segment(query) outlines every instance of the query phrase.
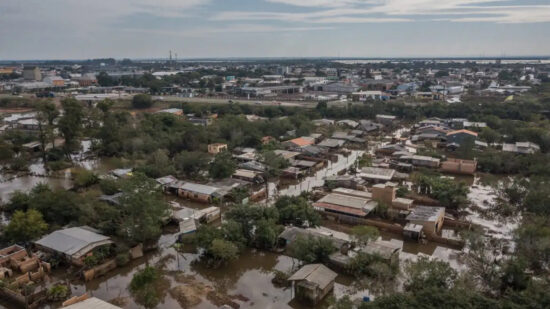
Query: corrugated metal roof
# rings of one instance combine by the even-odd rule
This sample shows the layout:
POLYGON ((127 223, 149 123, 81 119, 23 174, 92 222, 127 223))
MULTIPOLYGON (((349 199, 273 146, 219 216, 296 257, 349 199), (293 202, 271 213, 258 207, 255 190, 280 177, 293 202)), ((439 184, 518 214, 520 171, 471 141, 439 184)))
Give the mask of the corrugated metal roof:
POLYGON ((100 299, 93 297, 87 299, 71 305, 64 307, 66 309, 121 309, 121 308, 113 305, 100 299))
POLYGON ((317 285, 320 289, 324 289, 326 287, 337 277, 337 273, 334 272, 325 266, 321 264, 310 264, 302 267, 287 280, 292 281, 300 281, 304 280, 310 283, 317 285))
POLYGON ((445 212, 445 208, 441 207, 418 206, 416 206, 407 217, 406 219, 410 221, 420 221, 435 222, 440 215, 445 212))
POLYGON ((195 192, 201 194, 211 195, 212 194, 219 190, 219 188, 211 186, 199 184, 194 183, 186 182, 179 188, 186 191, 195 192))
POLYGON ((363 209, 369 201, 369 199, 362 198, 346 195, 334 193, 331 193, 322 198, 317 202, 337 205, 359 209, 363 209))
POLYGON ((95 244, 103 244, 112 243, 109 237, 102 235, 80 227, 71 228, 55 231, 37 241, 36 244, 49 249, 69 255, 76 255, 79 251, 88 246, 95 244))

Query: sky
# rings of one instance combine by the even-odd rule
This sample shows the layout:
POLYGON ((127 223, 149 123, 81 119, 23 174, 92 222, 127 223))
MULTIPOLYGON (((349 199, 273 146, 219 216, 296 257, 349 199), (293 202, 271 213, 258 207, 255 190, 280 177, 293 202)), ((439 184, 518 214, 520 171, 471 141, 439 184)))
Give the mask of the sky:
POLYGON ((0 60, 118 58, 167 58, 170 50, 181 59, 221 57, 439 57, 550 56, 550 0, 261 0, 0 0, 0 60))

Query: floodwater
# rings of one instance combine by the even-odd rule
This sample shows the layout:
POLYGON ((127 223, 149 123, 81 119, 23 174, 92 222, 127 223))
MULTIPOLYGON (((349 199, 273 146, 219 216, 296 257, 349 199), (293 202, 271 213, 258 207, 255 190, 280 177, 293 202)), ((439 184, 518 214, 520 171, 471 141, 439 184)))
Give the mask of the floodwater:
MULTIPOLYGON (((133 275, 148 264, 163 268, 163 275, 160 302, 157 308, 180 308, 184 307, 203 308, 218 308, 225 303, 239 304, 241 308, 308 308, 293 300, 292 289, 277 286, 272 283, 273 270, 288 271, 298 266, 298 261, 282 254, 245 249, 238 259, 219 269, 209 269, 197 262, 200 255, 189 248, 180 253, 171 247, 175 242, 178 235, 167 233, 159 240, 160 248, 140 259, 133 261, 128 265, 110 272, 104 276, 87 283, 75 279, 71 283, 72 295, 80 295, 86 292, 106 301, 111 301, 124 308, 142 308, 131 296, 128 287, 133 275), (193 287, 186 292, 193 294, 199 301, 196 305, 190 306, 178 303, 177 294, 171 293, 180 286, 193 287)), ((399 235, 381 232, 381 239, 399 245, 402 249, 400 256, 401 261, 416 260, 421 254, 446 261, 457 270, 465 270, 466 266, 459 262, 461 251, 433 243, 421 243, 406 241, 399 235)), ((295 196, 323 185, 323 177, 335 175, 353 165, 364 152, 360 151, 353 151, 348 157, 340 156, 337 162, 331 163, 325 168, 293 185, 278 190, 275 184, 269 183, 270 203, 276 196, 287 195, 295 196)), ((47 178, 26 176, 0 183, 0 197, 5 201, 14 190, 30 190, 36 183, 44 182, 57 187, 70 187, 69 172, 65 172, 66 178, 47 178)), ((336 281, 334 293, 337 297, 348 295, 358 298, 377 295, 356 286, 356 281, 347 276, 339 275, 336 281)), ((104 171, 110 169, 110 165, 98 160, 89 160, 80 155, 80 165, 85 168, 104 171)), ((475 202, 493 194, 474 179, 474 187, 468 198, 475 202)), ((166 197, 185 206, 198 209, 208 205, 194 203, 174 197, 166 197)), ((41 164, 31 165, 33 172, 40 173, 41 164)), ((65 274, 55 273, 54 278, 64 279, 65 274)), ((316 308, 328 308, 327 300, 316 308)), ((328 226, 332 229, 338 229, 338 226, 328 226)), ((473 213, 472 221, 477 219, 473 213)))
MULTIPOLYGON (((287 256, 271 253, 246 249, 237 260, 219 269, 209 269, 196 262, 199 257, 198 253, 180 253, 168 246, 173 240, 171 235, 162 236, 161 242, 166 246, 154 254, 149 254, 145 257, 123 268, 118 269, 109 273, 105 276, 87 283, 72 285, 73 294, 78 295, 88 292, 94 296, 107 301, 122 301, 122 308, 142 308, 132 297, 127 288, 132 276, 139 270, 144 268, 147 264, 161 267, 164 271, 161 301, 157 308, 182 308, 170 290, 180 286, 192 286, 200 288, 190 290, 199 298, 201 302, 191 307, 200 309, 205 308, 218 308, 225 303, 223 299, 239 304, 241 308, 308 308, 293 300, 292 289, 275 286, 271 281, 274 276, 272 270, 278 270, 287 272, 297 265, 297 261, 287 256), (204 290, 217 292, 218 297, 207 296, 204 290)), ((350 277, 338 276, 334 294, 340 297, 345 293, 354 293, 350 277)), ((318 308, 326 308, 326 302, 318 308)))

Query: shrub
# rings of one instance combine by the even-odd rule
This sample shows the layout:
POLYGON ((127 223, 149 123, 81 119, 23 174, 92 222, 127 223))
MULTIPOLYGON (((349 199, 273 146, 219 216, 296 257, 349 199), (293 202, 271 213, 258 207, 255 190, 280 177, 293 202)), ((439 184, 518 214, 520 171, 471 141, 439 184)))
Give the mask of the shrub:
POLYGON ((129 260, 130 260, 129 255, 128 253, 121 253, 117 254, 115 259, 116 261, 117 266, 123 266, 127 264, 128 264, 129 260))
POLYGON ((65 299, 69 296, 69 292, 70 292, 67 286, 63 285, 55 285, 50 288, 47 293, 48 297, 49 300, 54 301, 60 301, 65 299))
POLYGON ((91 268, 95 266, 99 263, 99 259, 94 255, 92 255, 85 257, 84 262, 84 263, 87 268, 91 268))
POLYGON ((111 179, 101 179, 99 183, 100 188, 103 193, 107 195, 113 195, 119 192, 120 190, 119 186, 115 180, 111 179))
POLYGON ((133 97, 132 101, 132 105, 134 108, 141 109, 148 108, 152 106, 153 105, 153 101, 150 95, 144 94, 138 94, 133 97))
POLYGON ((74 172, 74 185, 78 188, 86 188, 98 183, 99 179, 97 175, 93 172, 85 169, 79 169, 74 172))

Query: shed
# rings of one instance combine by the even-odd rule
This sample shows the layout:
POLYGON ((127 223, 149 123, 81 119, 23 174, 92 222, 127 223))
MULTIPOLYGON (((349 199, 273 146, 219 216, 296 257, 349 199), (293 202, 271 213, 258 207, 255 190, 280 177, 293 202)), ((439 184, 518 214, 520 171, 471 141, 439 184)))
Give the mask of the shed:
POLYGON ((302 300, 306 301, 312 304, 316 304, 324 298, 333 288, 337 274, 322 264, 308 264, 301 268, 288 279, 289 281, 293 282, 293 288, 296 298, 302 300))
POLYGON ((444 218, 446 208, 442 207, 416 206, 406 218, 409 223, 417 224, 422 225, 425 233, 429 235, 434 235, 442 229, 444 218))
POLYGON ((109 237, 97 233, 89 227, 84 226, 82 227, 74 227, 55 231, 35 242, 37 246, 46 250, 55 252, 64 256, 74 264, 81 265, 83 258, 95 248, 113 243, 109 237))

